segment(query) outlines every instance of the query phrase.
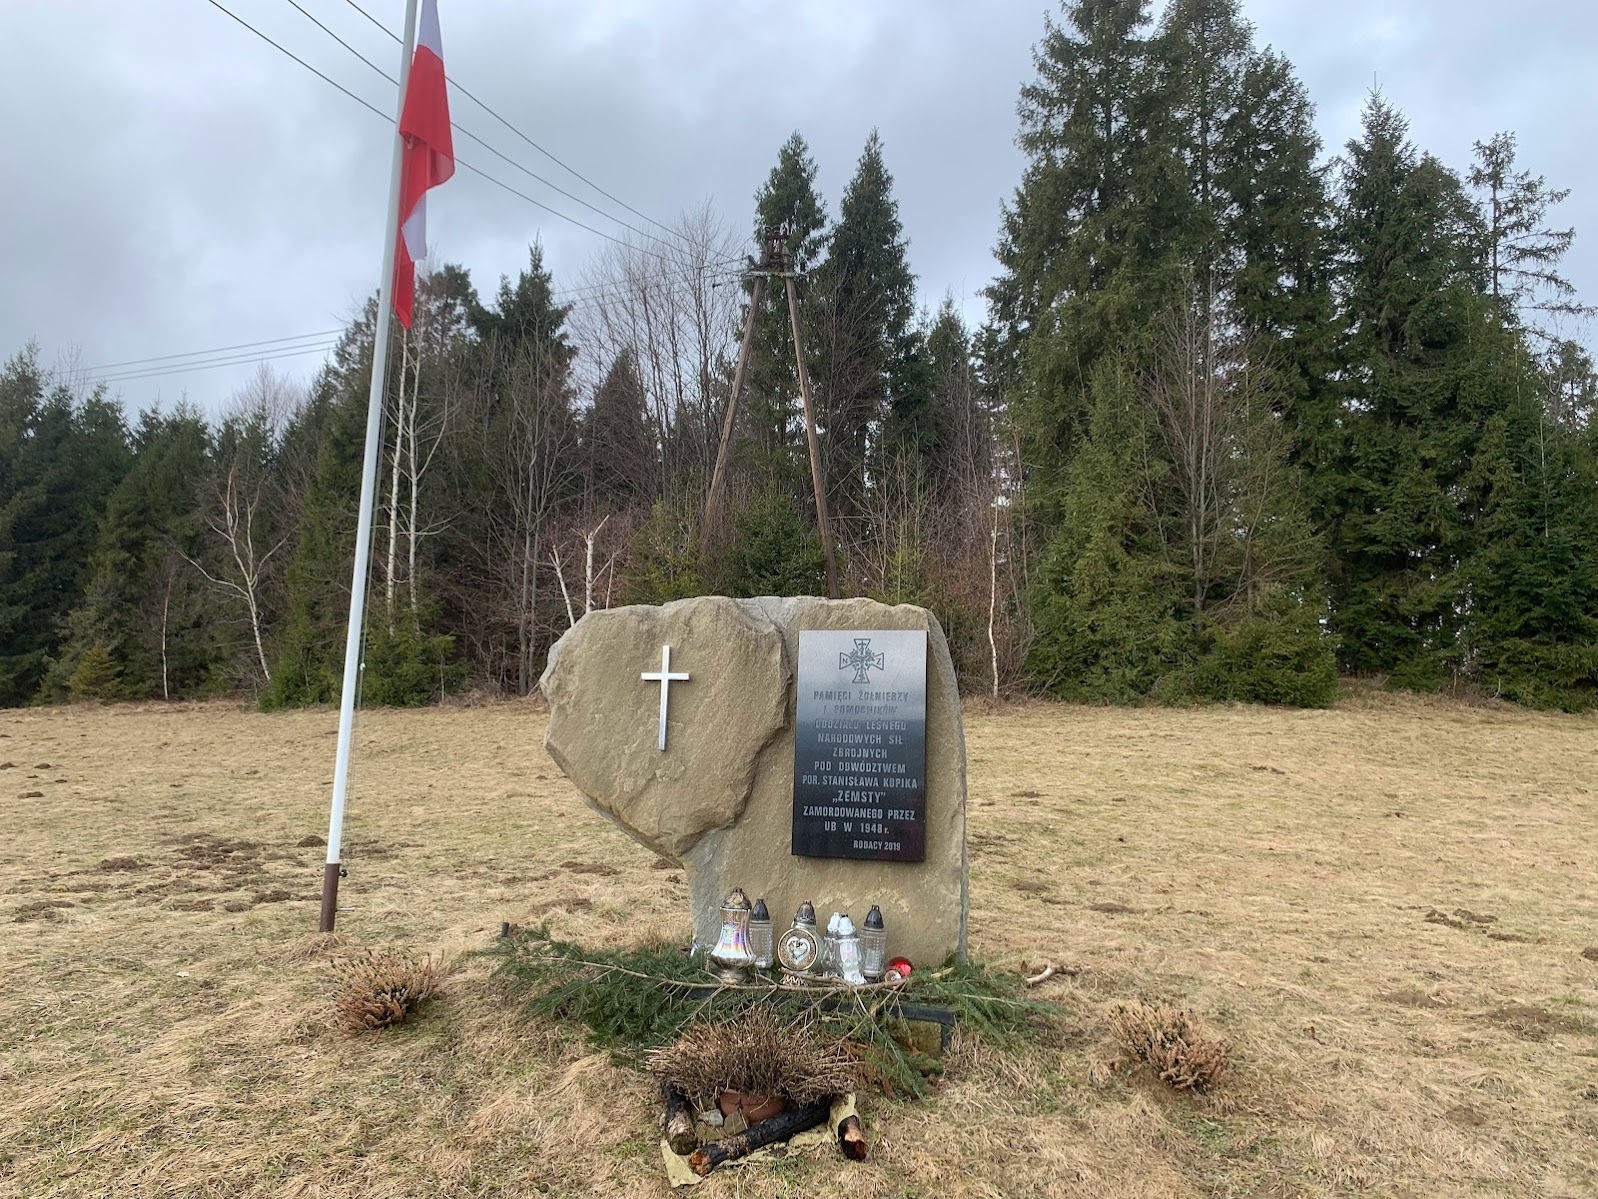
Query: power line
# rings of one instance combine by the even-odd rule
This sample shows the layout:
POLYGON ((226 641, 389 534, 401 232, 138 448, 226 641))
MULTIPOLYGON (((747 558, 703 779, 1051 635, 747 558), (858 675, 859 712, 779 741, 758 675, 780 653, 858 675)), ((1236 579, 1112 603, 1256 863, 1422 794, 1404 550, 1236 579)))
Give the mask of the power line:
POLYGON ((454 161, 456 165, 475 174, 506 191, 581 228, 616 244, 625 246, 667 261, 662 254, 643 247, 636 246, 565 214, 534 198, 476 167, 457 156, 454 161))
MULTIPOLYGON (((551 290, 551 295, 555 298, 597 295, 620 298, 640 294, 642 289, 635 287, 626 280, 618 279, 570 286, 551 290)), ((738 277, 741 272, 718 264, 709 264, 703 273, 693 271, 665 273, 657 278, 672 283, 691 283, 702 278, 715 284, 738 277)), ((656 280, 644 280, 647 284, 656 280)))
POLYGON ((229 10, 216 0, 206 0, 214 7, 248 30, 253 34, 299 64, 333 87, 386 121, 391 119, 374 106, 336 82, 229 10))
MULTIPOLYGON (((452 119, 451 127, 519 171, 588 209, 649 240, 664 244, 660 239, 622 220, 563 188, 519 163, 452 119)), ((397 88, 399 81, 347 42, 294 0, 287 0, 288 4, 299 12, 356 58, 397 88)))
POLYGON ((341 334, 343 329, 338 328, 305 334, 276 338, 209 349, 92 366, 83 369, 89 372, 106 372, 142 364, 171 361, 175 359, 207 357, 227 352, 289 342, 306 341, 313 338, 326 338, 341 334))
MULTIPOLYGON (((203 369, 299 355, 334 348, 347 330, 347 326, 229 345, 75 368, 76 372, 104 381, 179 373, 191 369, 203 369), (238 351, 261 349, 261 354, 239 355, 238 351)), ((591 307, 604 300, 630 298, 635 292, 623 281, 601 281, 551 290, 551 298, 563 302, 558 306, 576 309, 591 307)), ((736 278, 737 272, 716 269, 708 264, 703 278, 714 281, 736 278)), ((700 276, 690 273, 668 275, 669 279, 691 281, 700 276)))
MULTIPOLYGON (((210 4, 274 48, 377 116, 392 127, 393 118, 333 80, 223 6, 218 0, 206 0, 210 4)), ((556 217, 614 243, 626 246, 628 242, 584 223, 514 188, 456 155, 455 164, 556 217)), ((633 246, 640 252, 664 259, 663 255, 643 247, 633 246)))
MULTIPOLYGON (((679 232, 649 216, 603 188, 549 151, 452 77, 446 75, 446 79, 461 93, 534 149, 600 194, 643 220, 676 237, 682 236, 679 232)), ((403 40, 354 0, 344 0, 347 4, 394 41, 399 42, 403 40)))
POLYGON ((337 339, 320 344, 253 355, 245 355, 170 367, 158 367, 101 375, 88 374, 91 382, 109 384, 135 381, 227 367, 254 364, 316 353, 325 353, 337 346, 337 339))

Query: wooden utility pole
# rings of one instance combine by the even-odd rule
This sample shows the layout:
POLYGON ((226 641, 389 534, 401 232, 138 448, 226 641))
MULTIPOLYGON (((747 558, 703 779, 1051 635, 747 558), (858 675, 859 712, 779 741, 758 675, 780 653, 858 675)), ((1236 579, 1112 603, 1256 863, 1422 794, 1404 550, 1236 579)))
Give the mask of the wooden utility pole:
POLYGON ((786 243, 786 236, 782 230, 767 230, 762 260, 757 264, 750 260, 753 283, 749 308, 705 508, 700 548, 702 554, 708 551, 715 529, 736 416, 753 342, 756 321, 767 278, 781 278, 784 282, 792 331, 820 538, 823 542, 829 598, 839 599, 835 562, 806 362, 803 336, 794 281, 796 277, 786 243))
POLYGON ((830 599, 839 599, 832 542, 817 437, 813 417, 807 366, 805 361, 804 344, 793 275, 789 272, 784 279, 796 353, 796 361, 816 506, 819 532, 823 543, 828 591, 830 599))
POLYGON ((755 274, 749 309, 724 420, 718 451, 705 507, 700 547, 701 556, 708 552, 718 513, 719 501, 735 423, 736 413, 752 345, 756 320, 765 281, 765 274, 755 274))

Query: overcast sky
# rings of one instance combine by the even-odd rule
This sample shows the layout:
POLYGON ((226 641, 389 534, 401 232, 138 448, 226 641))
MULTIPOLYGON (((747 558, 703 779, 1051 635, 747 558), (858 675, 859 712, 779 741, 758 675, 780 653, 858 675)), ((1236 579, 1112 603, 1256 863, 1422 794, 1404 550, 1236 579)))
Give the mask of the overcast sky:
MULTIPOLYGON (((335 330, 376 284, 390 143, 382 122, 201 0, 8 0, 0 103, 7 115, 0 197, 0 358, 36 338, 46 361, 91 367, 335 330)), ((790 131, 802 130, 820 165, 820 188, 832 211, 871 128, 880 129, 924 298, 933 305, 948 290, 978 317, 1001 205, 1019 178, 1015 104, 1047 6, 1036 0, 826 0, 783 4, 693 0, 439 0, 448 71, 542 146, 627 203, 662 221, 709 198, 739 230, 752 224, 752 197, 790 131)), ((1598 110, 1598 7, 1585 0, 1338 0, 1244 0, 1259 40, 1286 53, 1309 88, 1328 155, 1350 138, 1373 81, 1410 118, 1415 142, 1462 171, 1474 140, 1508 128, 1519 135, 1521 163, 1574 193, 1555 215, 1579 231, 1567 269, 1588 300, 1598 300, 1598 166, 1592 129, 1598 110)), ((430 237, 448 258, 466 264, 482 294, 525 263, 528 242, 541 239, 558 287, 570 283, 603 241, 463 171, 429 201, 430 237)), ((383 110, 393 110, 392 89, 283 0, 221 0, 229 9, 383 110)), ((130 409, 188 398, 213 413, 255 368, 244 365, 116 383, 130 409)), ((459 96, 453 116, 517 161, 637 224, 459 96)), ((344 0, 298 0, 302 6, 392 74, 398 49, 344 0)), ((555 194, 458 136, 457 154, 585 223, 623 234, 615 224, 555 194)), ((404 0, 360 0, 367 10, 398 31, 404 0)), ((320 358, 311 353, 274 364, 306 378, 320 358)), ((238 351, 241 357, 309 342, 238 351)))

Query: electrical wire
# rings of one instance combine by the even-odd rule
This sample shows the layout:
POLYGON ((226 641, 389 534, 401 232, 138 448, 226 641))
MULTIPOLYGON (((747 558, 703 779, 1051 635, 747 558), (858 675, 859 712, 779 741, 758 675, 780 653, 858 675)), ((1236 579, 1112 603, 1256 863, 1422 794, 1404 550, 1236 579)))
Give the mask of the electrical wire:
POLYGON ((201 362, 100 375, 85 372, 91 382, 113 384, 236 366, 279 360, 316 353, 324 354, 338 346, 337 340, 331 340, 326 343, 253 355, 236 356, 201 362))
MULTIPOLYGON (((471 172, 515 196, 575 226, 616 244, 625 246, 666 261, 665 256, 647 248, 634 245, 574 218, 528 195, 466 161, 457 155, 454 159, 456 166, 471 172)), ((385 114, 378 108, 335 81, 229 10, 217 0, 206 1, 265 42, 392 126, 393 118, 385 114)))
MULTIPOLYGON (((326 351, 336 347, 346 328, 331 329, 183 352, 76 368, 75 372, 99 382, 122 382, 285 358, 326 351), (239 354, 244 350, 260 350, 255 354, 239 354)), ((575 311, 595 308, 607 301, 631 298, 636 293, 622 281, 601 281, 551 291, 551 296, 562 307, 575 311)), ((737 278, 738 272, 707 269, 702 276, 696 273, 670 277, 692 282, 701 278, 715 282, 737 278)))
MULTIPOLYGON (((682 236, 679 232, 653 218, 611 193, 546 149, 452 77, 446 74, 446 79, 457 90, 531 147, 601 195, 622 207, 639 218, 676 237, 682 236)), ((392 40, 402 43, 402 39, 354 0, 344 0, 347 4, 392 40)))
MULTIPOLYGON (((667 244, 661 239, 605 211, 517 162, 452 118, 451 127, 512 167, 580 205, 638 235, 662 245, 667 244)), ((330 29, 295 0, 285 0, 288 4, 299 12, 351 54, 395 87, 399 87, 398 80, 330 29)))
POLYGON ((233 351, 290 342, 306 341, 311 339, 332 337, 343 333, 342 327, 310 333, 238 344, 204 350, 145 358, 92 366, 83 369, 90 373, 100 373, 143 364, 170 361, 177 359, 207 357, 233 351))

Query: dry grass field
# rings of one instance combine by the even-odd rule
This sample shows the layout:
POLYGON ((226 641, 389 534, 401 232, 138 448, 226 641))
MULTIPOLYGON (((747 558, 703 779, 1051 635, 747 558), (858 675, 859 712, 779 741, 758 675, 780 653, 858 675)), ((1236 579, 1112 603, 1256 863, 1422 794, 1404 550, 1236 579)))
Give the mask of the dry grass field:
MULTIPOLYGON (((1003 970, 1053 960, 1070 971, 1037 989, 1068 1012, 1063 1032, 1022 1055, 961 1042, 931 1103, 862 1096, 873 1157, 858 1167, 822 1150, 709 1178, 703 1196, 889 1196, 1595 1196, 1598 1181, 1598 720, 1359 694, 1330 711, 1090 709, 1037 705, 969 715, 972 951, 1003 970), (1113 1003, 1139 997, 1187 1005, 1231 1042, 1233 1075, 1208 1097, 1179 1094, 1120 1064, 1105 1021, 1113 1003)), ((364 715, 340 940, 314 936, 322 851, 301 841, 323 831, 337 715, 326 711, 266 716, 223 705, 22 711, 0 715, 0 1194, 20 1196, 381 1196, 662 1195, 650 1083, 586 1046, 578 1029, 521 1021, 475 956, 506 919, 601 944, 684 930, 684 882, 582 805, 541 750, 544 713, 531 703, 364 715), (454 964, 440 996, 413 1027, 352 1038, 332 1024, 333 957, 384 943, 447 956, 454 964)))

